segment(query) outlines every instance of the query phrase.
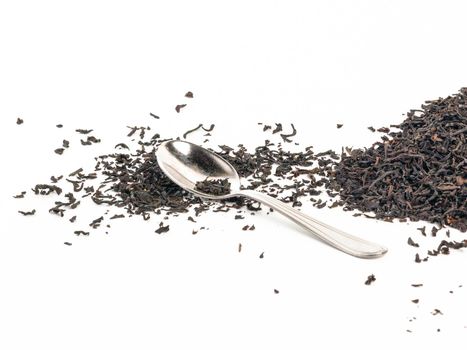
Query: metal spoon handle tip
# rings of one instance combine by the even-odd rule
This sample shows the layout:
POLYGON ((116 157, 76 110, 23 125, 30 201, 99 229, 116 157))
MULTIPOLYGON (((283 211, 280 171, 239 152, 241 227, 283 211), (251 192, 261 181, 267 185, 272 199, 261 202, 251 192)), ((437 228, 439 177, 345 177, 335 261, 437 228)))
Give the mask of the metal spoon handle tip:
POLYGON ((387 252, 387 248, 380 245, 349 234, 312 218, 311 217, 268 195, 254 190, 240 190, 236 195, 247 197, 262 203, 287 217, 316 237, 328 244, 350 255, 361 258, 375 258, 383 256, 387 252))

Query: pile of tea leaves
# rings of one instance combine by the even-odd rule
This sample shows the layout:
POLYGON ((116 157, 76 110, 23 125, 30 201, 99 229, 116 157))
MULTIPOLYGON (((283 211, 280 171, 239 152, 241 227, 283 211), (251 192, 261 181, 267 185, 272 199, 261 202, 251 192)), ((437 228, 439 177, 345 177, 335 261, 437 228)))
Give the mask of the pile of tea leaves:
POLYGON ((426 102, 419 110, 411 110, 404 121, 398 125, 390 125, 397 131, 384 130, 391 137, 383 136, 382 141, 377 142, 367 149, 348 149, 342 153, 340 162, 336 162, 332 176, 338 184, 340 197, 344 201, 346 209, 356 209, 367 212, 373 212, 376 219, 391 220, 395 218, 427 221, 442 226, 451 226, 463 232, 467 231, 467 92, 467 88, 462 88, 459 93, 449 97, 426 102))

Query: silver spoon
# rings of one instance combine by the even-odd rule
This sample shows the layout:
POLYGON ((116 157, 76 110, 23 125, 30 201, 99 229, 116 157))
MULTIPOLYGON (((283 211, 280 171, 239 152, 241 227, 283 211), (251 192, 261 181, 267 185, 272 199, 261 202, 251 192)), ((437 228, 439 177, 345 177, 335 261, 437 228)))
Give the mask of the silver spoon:
POLYGON ((156 152, 157 161, 163 172, 174 182, 186 190, 198 196, 209 199, 218 200, 236 196, 248 197, 264 204, 287 217, 323 241, 336 248, 351 255, 362 258, 374 258, 382 256, 387 252, 386 248, 378 244, 356 237, 332 227, 310 217, 282 202, 266 194, 257 191, 240 189, 240 179, 238 174, 231 164, 216 154, 207 150, 200 146, 184 141, 175 140, 162 143, 156 152), (231 193, 219 196, 201 192, 195 188, 197 181, 203 181, 207 178, 214 179, 228 179, 231 186, 231 193))

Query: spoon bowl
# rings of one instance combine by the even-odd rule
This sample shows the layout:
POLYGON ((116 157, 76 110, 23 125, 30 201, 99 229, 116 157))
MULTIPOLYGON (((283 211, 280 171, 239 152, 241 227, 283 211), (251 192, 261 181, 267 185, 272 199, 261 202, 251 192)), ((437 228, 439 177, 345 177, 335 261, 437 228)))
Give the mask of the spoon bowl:
POLYGON ((232 165, 216 154, 200 146, 184 141, 175 140, 162 143, 159 147, 156 154, 159 167, 173 182, 195 195, 210 199, 223 199, 235 196, 240 189, 240 179, 238 173, 232 165), (224 195, 214 195, 202 192, 196 189, 196 183, 207 179, 208 178, 212 180, 225 179, 229 181, 231 188, 230 194, 224 195))

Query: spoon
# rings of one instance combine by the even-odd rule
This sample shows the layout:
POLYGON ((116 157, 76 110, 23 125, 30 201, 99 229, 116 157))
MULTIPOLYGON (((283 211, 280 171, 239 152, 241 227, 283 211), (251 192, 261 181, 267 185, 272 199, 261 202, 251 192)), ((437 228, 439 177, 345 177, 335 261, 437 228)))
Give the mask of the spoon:
POLYGON ((214 200, 218 200, 236 196, 243 196, 257 201, 264 204, 287 217, 324 242, 348 254, 362 258, 374 258, 382 256, 387 252, 386 248, 380 245, 349 234, 332 227, 308 216, 284 203, 264 193, 253 190, 241 189, 239 175, 232 165, 220 156, 197 145, 185 141, 174 140, 163 142, 156 152, 157 161, 162 171, 174 182, 181 187, 197 196, 214 200), (232 187, 230 193, 225 195, 214 195, 196 190, 196 183, 209 178, 214 180, 219 179, 227 179, 232 187))

